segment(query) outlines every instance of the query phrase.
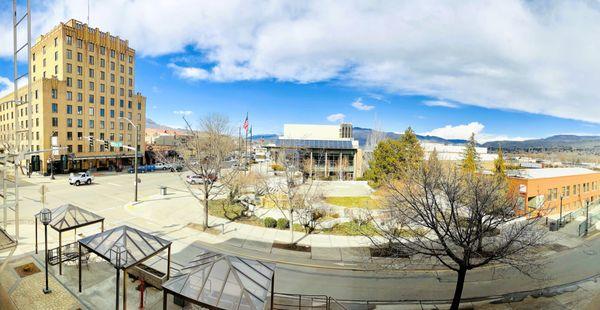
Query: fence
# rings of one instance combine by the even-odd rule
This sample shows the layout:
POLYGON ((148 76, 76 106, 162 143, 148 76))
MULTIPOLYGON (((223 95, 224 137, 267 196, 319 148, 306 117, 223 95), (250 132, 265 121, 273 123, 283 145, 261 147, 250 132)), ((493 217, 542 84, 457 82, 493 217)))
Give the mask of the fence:
POLYGON ((271 309, 280 310, 292 310, 299 309, 316 310, 320 309, 325 310, 347 310, 347 308, 332 297, 324 295, 287 294, 286 293, 275 293, 273 304, 271 309))

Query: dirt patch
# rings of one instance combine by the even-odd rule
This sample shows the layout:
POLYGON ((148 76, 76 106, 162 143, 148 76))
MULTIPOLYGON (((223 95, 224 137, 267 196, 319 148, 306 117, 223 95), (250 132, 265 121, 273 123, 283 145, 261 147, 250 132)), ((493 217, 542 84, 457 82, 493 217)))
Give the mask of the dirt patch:
POLYGON ((203 225, 196 223, 189 223, 185 226, 187 227, 196 230, 200 231, 214 235, 221 235, 221 226, 218 226, 219 228, 210 227, 205 230, 203 229, 203 225))
POLYGON ((307 245, 300 245, 296 244, 282 243, 274 242, 272 245, 273 248, 302 252, 311 252, 311 247, 307 245))
POLYGON ((380 248, 375 247, 373 248, 369 248, 371 256, 371 257, 392 258, 408 258, 412 255, 406 250, 402 250, 395 248, 382 247, 380 248))
POLYGON ((561 244, 554 243, 552 244, 547 245, 547 249, 550 250, 557 252, 559 252, 564 251, 569 249, 570 248, 566 246, 561 244))
POLYGON ((29 276, 36 273, 40 272, 40 269, 33 263, 29 263, 14 268, 18 275, 22 278, 29 276))

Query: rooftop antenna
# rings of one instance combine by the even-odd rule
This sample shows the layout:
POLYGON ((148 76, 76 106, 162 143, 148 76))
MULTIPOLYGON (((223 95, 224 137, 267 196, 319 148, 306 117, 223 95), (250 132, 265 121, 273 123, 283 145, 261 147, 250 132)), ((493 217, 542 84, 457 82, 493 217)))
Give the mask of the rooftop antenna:
POLYGON ((87 23, 88 27, 90 26, 90 22, 89 18, 90 14, 90 0, 88 0, 87 3, 87 23))

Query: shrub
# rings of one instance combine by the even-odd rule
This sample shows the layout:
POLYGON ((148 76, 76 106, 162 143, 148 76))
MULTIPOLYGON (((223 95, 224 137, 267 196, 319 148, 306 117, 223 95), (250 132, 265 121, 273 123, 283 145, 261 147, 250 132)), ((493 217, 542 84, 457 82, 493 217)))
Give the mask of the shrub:
POLYGON ((284 218, 281 218, 277 220, 277 228, 280 229, 288 229, 289 227, 289 220, 288 220, 284 218))
POLYGON ((271 167, 274 171, 284 171, 285 169, 286 168, 279 164, 272 164, 271 167))
POLYGON ((270 217, 266 217, 263 221, 265 227, 269 228, 273 228, 277 227, 277 222, 274 218, 270 217))

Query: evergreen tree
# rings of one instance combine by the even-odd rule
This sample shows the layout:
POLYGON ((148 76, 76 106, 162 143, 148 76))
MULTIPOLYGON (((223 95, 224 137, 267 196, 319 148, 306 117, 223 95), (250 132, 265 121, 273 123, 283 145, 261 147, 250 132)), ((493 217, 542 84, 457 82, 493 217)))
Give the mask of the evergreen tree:
POLYGON ((464 157, 462 163, 462 168, 464 172, 469 173, 475 173, 478 168, 478 163, 479 159, 476 150, 476 145, 475 136, 473 132, 466 146, 464 157))
POLYGON ((506 167, 501 146, 499 146, 497 154, 498 158, 494 160, 494 175, 504 177, 506 176, 506 167))
POLYGON ((398 179, 402 178, 406 171, 416 168, 423 161, 423 151, 414 131, 409 127, 401 137, 397 140, 387 139, 380 141, 375 148, 373 154, 373 159, 369 162, 370 168, 365 174, 365 178, 370 179, 377 187, 381 182, 387 178, 398 179))

